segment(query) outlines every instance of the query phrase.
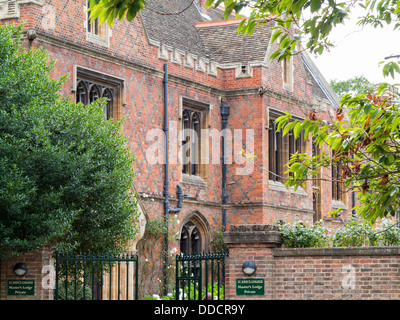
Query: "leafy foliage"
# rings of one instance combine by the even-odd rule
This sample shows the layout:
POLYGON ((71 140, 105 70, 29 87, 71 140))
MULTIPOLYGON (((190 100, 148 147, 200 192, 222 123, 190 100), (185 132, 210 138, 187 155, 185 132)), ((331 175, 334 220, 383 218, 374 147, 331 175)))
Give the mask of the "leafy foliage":
POLYGON ((398 225, 389 220, 385 219, 380 226, 373 226, 369 223, 353 216, 349 221, 343 223, 342 227, 334 231, 322 226, 321 224, 317 224, 310 226, 300 221, 288 223, 289 222, 281 223, 277 226, 282 233, 285 246, 291 248, 329 247, 350 247, 373 246, 398 246, 400 243, 400 230, 398 225))
POLYGON ((306 224, 300 221, 292 223, 282 223, 277 226, 282 233, 282 238, 285 246, 292 248, 319 247, 323 247, 328 246, 328 236, 329 230, 321 225, 317 223, 310 227, 306 224))
POLYGON ((125 18, 130 22, 135 18, 138 12, 144 8, 145 4, 145 0, 89 0, 90 17, 93 19, 99 18, 99 22, 100 24, 107 20, 108 25, 113 25, 114 20, 117 19, 123 20, 125 18))
POLYGON ((136 232, 133 222, 136 214, 136 201, 130 191, 133 176, 132 165, 134 158, 127 147, 126 140, 121 133, 121 123, 104 120, 103 108, 105 101, 98 101, 86 106, 73 103, 59 94, 63 80, 52 80, 49 75, 54 63, 48 63, 49 54, 42 50, 25 50, 21 48, 22 27, 15 27, 11 25, 1 25, 0 30, 0 224, 0 258, 46 246, 77 252, 117 250, 123 248, 136 232))

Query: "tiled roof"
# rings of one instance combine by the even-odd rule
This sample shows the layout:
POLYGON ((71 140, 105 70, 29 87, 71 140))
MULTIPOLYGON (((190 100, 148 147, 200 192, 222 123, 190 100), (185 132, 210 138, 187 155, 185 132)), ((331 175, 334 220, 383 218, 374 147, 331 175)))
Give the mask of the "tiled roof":
MULTIPOLYGON (((191 0, 147 0, 145 8, 141 13, 146 31, 150 39, 158 41, 162 43, 184 51, 204 57, 206 56, 205 49, 196 27, 194 23, 208 21, 206 17, 202 16, 196 4, 191 0), (176 14, 178 12, 182 13, 176 14)), ((216 9, 210 9, 209 18, 217 20, 223 19, 223 11, 216 9)))
POLYGON ((232 20, 237 23, 229 24, 229 19, 228 22, 222 23, 220 24, 216 22, 210 23, 197 24, 198 33, 210 58, 220 63, 246 63, 252 61, 264 61, 270 39, 272 23, 264 27, 256 28, 251 36, 247 35, 238 34, 238 21, 232 20))
POLYGON ((202 57, 207 58, 219 63, 246 63, 250 61, 263 61, 268 45, 271 32, 271 27, 256 28, 251 36, 245 36, 238 34, 237 28, 240 20, 223 20, 223 10, 211 8, 208 13, 210 20, 202 15, 195 3, 191 4, 193 0, 148 0, 142 14, 144 25, 149 38, 170 46, 202 57), (180 14, 170 14, 180 12, 180 14))

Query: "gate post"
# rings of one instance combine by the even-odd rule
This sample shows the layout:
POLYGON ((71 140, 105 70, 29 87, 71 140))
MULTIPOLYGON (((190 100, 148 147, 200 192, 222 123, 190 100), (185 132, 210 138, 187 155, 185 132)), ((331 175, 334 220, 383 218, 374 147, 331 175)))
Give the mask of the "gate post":
POLYGON ((225 300, 232 300, 238 299, 243 300, 257 300, 272 299, 273 293, 271 286, 267 285, 272 277, 273 269, 273 249, 277 247, 281 246, 282 240, 281 233, 278 231, 276 226, 270 225, 230 225, 229 230, 224 233, 224 239, 229 251, 229 257, 226 258, 225 273, 225 300), (243 270, 243 266, 245 262, 255 263, 256 271, 251 274, 246 274, 243 270))

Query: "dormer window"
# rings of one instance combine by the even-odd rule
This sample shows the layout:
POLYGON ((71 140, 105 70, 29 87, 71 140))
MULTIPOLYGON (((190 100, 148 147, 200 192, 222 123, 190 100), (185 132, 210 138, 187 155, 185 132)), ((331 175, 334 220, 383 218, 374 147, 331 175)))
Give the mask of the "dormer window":
MULTIPOLYGON (((108 46, 109 42, 109 38, 111 30, 109 30, 108 23, 104 22, 100 24, 98 18, 94 19, 91 19, 90 16, 91 12, 87 12, 86 28, 87 32, 87 37, 88 41, 93 42, 99 44, 108 46)), ((87 4, 87 8, 85 8, 86 11, 90 4, 88 0, 87 4)))

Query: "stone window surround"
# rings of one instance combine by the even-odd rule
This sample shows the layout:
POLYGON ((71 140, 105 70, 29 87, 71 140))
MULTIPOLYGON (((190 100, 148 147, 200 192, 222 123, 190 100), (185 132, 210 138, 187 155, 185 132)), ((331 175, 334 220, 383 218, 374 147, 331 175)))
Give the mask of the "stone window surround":
MULTIPOLYGON (((308 195, 305 189, 300 186, 295 192, 293 187, 288 188, 282 182, 269 179, 268 184, 269 189, 276 191, 287 192, 296 194, 306 196, 308 195)), ((270 116, 275 118, 285 114, 281 110, 275 109, 271 107, 267 107, 267 117, 266 122, 268 125, 266 128, 268 131, 269 127, 270 116)), ((284 154, 288 153, 286 149, 288 149, 289 145, 288 140, 286 143, 282 143, 282 148, 284 148, 284 154)), ((301 149, 305 151, 302 152, 307 152, 308 149, 306 144, 303 139, 301 149)), ((288 162, 288 154, 287 157, 281 158, 282 166, 288 162)), ((270 160, 268 156, 268 169, 270 160)), ((286 136, 281 140, 287 140, 286 136)), ((295 116, 294 118, 301 120, 295 116)), ((268 140, 269 142, 269 137, 268 140)), ((268 148, 269 150, 269 145, 268 148)))
MULTIPOLYGON (((209 172, 208 171, 208 162, 203 160, 208 159, 209 155, 208 144, 202 142, 206 140, 199 136, 200 147, 199 156, 198 158, 199 162, 199 175, 193 175, 187 174, 182 172, 181 179, 182 182, 196 185, 201 186, 206 186, 207 184, 209 172)), ((196 108, 202 112, 202 116, 200 130, 205 129, 209 129, 210 125, 210 113, 212 106, 180 95, 179 111, 178 115, 179 125, 179 135, 181 135, 182 129, 183 110, 186 105, 189 108, 196 108)), ((182 143, 180 138, 179 141, 179 147, 182 148, 182 143)))
POLYGON ((122 108, 125 104, 125 94, 124 85, 125 79, 117 77, 107 74, 100 71, 84 67, 78 65, 74 65, 72 75, 72 84, 73 88, 71 91, 74 101, 76 101, 77 87, 78 81, 82 79, 95 82, 96 83, 102 83, 115 89, 115 93, 113 105, 113 112, 112 117, 116 122, 122 118, 122 108))

